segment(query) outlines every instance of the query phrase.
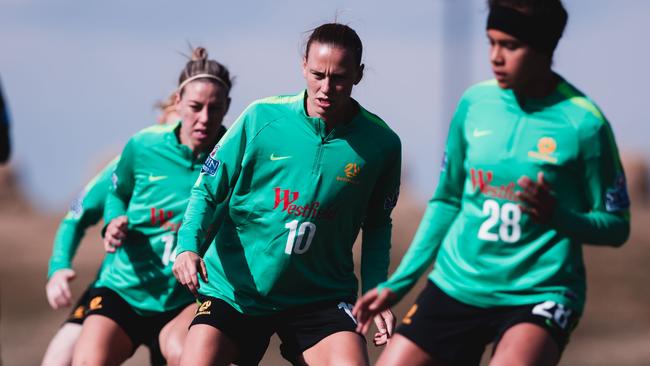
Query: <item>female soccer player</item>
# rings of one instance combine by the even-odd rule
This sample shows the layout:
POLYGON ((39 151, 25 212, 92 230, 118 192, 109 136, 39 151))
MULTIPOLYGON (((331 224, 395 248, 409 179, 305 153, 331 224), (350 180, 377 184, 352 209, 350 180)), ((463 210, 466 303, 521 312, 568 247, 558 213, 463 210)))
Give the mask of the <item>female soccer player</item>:
POLYGON ((112 177, 113 183, 105 203, 105 249, 113 255, 109 264, 103 267, 94 288, 91 289, 87 317, 75 349, 73 364, 118 364, 129 358, 140 344, 147 344, 159 336, 161 350, 169 365, 177 364, 181 346, 190 320, 195 308, 192 295, 176 283, 171 272, 171 267, 175 257, 176 236, 189 196, 191 186, 195 181, 208 154, 225 130, 221 125, 230 103, 229 93, 231 85, 229 71, 215 60, 208 60, 206 50, 198 47, 179 78, 176 106, 181 122, 171 126, 156 126, 145 129, 133 136, 126 145, 112 177))
POLYGON ((490 60, 496 79, 473 86, 462 97, 451 123, 439 185, 429 204, 412 244, 397 270, 388 281, 363 296, 354 308, 361 331, 368 325, 368 317, 400 299, 435 258, 435 264, 426 287, 403 320, 392 341, 379 358, 378 365, 477 365, 486 345, 496 342, 492 364, 543 365, 556 364, 583 310, 585 298, 585 272, 582 256, 582 243, 621 246, 629 235, 629 206, 624 175, 614 138, 608 122, 593 102, 551 69, 553 52, 564 30, 568 15, 559 0, 491 0, 486 34, 490 42, 490 60))
MULTIPOLYGON (((181 365, 257 364, 266 350, 271 335, 276 332, 282 340, 282 356, 294 363, 321 364, 368 364, 364 339, 355 331, 356 323, 350 312, 358 290, 358 282, 353 270, 352 246, 361 226, 363 230, 361 275, 363 289, 370 289, 385 279, 389 258, 391 223, 390 214, 396 202, 400 178, 401 144, 397 135, 378 117, 367 111, 351 98, 352 88, 363 78, 362 45, 356 32, 348 26, 334 23, 319 26, 310 34, 303 60, 303 72, 308 89, 293 96, 272 97, 254 102, 247 108, 212 152, 192 192, 179 237, 179 254, 173 272, 183 285, 200 294, 201 303, 190 329, 183 353, 181 365), (226 202, 227 212, 214 240, 202 259, 199 250, 222 202, 226 202)), ((377 317, 380 344, 392 331, 394 317, 388 310, 377 317)))
MULTIPOLYGON (((100 221, 104 212, 104 205, 111 182, 111 176, 120 157, 116 157, 100 173, 89 182, 80 195, 73 203, 59 226, 54 241, 52 255, 49 262, 48 279, 46 286, 46 293, 49 304, 54 309, 71 306, 72 302, 70 283, 77 275, 72 267, 72 261, 86 230, 100 221)), ((94 285, 94 281, 79 299, 64 323, 51 340, 42 362, 43 366, 71 365, 75 344, 81 331, 81 325, 85 318, 88 305, 90 288, 94 285)), ((175 110, 175 94, 171 97, 157 105, 161 112, 157 121, 161 124, 177 123, 180 119, 175 110)), ((149 345, 152 365, 164 364, 158 349, 156 340, 155 344, 149 345)))

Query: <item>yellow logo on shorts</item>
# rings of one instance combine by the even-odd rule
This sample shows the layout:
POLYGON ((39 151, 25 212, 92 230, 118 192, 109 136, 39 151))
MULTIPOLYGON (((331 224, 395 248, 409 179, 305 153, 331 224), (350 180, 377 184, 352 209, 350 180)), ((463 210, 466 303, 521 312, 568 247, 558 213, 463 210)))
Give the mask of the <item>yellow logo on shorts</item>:
POLYGON ((81 305, 77 307, 73 313, 72 318, 75 319, 80 319, 84 317, 85 307, 82 305, 81 305))
POLYGON ((405 316, 402 321, 403 323, 408 325, 412 323, 412 319, 411 318, 416 312, 418 308, 418 305, 414 303, 405 316))
POLYGON ((197 312, 195 316, 204 315, 209 315, 212 313, 211 312, 207 310, 209 309, 212 303, 211 300, 207 300, 201 304, 197 310, 197 312))
POLYGON ((100 296, 95 296, 90 302, 89 306, 90 310, 95 310, 100 309, 103 307, 102 304, 102 297, 100 296))

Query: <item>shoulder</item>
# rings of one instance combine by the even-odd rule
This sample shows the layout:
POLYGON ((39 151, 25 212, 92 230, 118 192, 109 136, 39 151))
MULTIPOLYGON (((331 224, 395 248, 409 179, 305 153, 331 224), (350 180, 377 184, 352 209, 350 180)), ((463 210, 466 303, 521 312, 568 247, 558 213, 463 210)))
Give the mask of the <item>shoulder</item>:
POLYGON ((244 110, 243 114, 248 115, 265 116, 285 113, 296 109, 296 107, 302 103, 304 96, 304 92, 293 95, 287 95, 273 96, 260 99, 253 102, 244 110))
POLYGON ((461 98, 461 102, 464 101, 472 102, 483 101, 487 99, 499 98, 503 91, 498 85, 495 78, 489 80, 483 81, 475 84, 469 87, 463 94, 461 98))
POLYGON ((364 128, 363 134, 376 145, 383 147, 388 150, 401 150, 401 140, 397 134, 382 118, 359 105, 360 109, 360 115, 364 128))
POLYGON ((174 134, 174 131, 178 124, 172 125, 156 125, 145 128, 139 131, 131 137, 130 142, 139 145, 143 145, 148 146, 160 143, 164 141, 170 134, 174 134))
POLYGON ((575 129, 587 132, 592 131, 596 131, 603 127, 608 126, 609 123, 600 109, 591 99, 574 86, 566 81, 562 80, 558 86, 557 90, 562 99, 558 106, 575 129))

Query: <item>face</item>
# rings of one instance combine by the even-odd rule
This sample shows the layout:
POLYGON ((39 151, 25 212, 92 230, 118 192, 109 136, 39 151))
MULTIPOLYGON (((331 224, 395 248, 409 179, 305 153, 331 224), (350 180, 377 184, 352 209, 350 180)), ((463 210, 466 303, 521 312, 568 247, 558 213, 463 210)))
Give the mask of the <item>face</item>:
POLYGON ((177 95, 176 110, 182 122, 180 134, 181 143, 189 147, 195 152, 199 152, 208 149, 215 143, 219 127, 228 109, 230 101, 225 87, 220 84, 200 79, 189 83, 184 88, 182 95, 177 95))
POLYGON ((506 89, 523 90, 530 87, 537 79, 550 69, 550 57, 539 52, 510 35, 501 31, 493 29, 488 29, 487 34, 490 44, 490 61, 492 66, 492 70, 500 87, 506 89))
POLYGON ((303 74, 307 83, 307 112, 309 116, 321 118, 326 121, 342 115, 351 104, 351 95, 352 89, 362 78, 363 66, 356 63, 352 52, 340 47, 314 42, 310 47, 307 55, 303 62, 303 74))

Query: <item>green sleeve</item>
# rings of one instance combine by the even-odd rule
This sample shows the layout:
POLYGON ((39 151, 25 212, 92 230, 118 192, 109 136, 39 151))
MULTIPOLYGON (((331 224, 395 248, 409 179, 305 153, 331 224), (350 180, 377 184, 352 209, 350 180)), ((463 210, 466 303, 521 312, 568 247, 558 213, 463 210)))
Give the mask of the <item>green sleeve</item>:
POLYGON ((464 121, 467 110, 467 103, 462 99, 453 117, 448 136, 440 179, 436 190, 428 205, 412 243, 395 271, 387 282, 381 284, 378 288, 389 288, 398 296, 396 303, 414 286, 418 279, 434 260, 441 244, 448 230, 459 213, 465 178, 464 164, 466 143, 463 131, 464 121))
POLYGON ((134 162, 136 155, 137 142, 132 137, 123 150, 121 158, 112 175, 112 184, 110 185, 105 204, 104 221, 105 225, 104 230, 110 221, 117 217, 126 215, 129 202, 131 198, 135 183, 134 174, 134 162))
POLYGON ((238 178, 246 145, 246 137, 245 128, 246 112, 243 114, 224 135, 207 159, 196 182, 191 190, 191 196, 183 218, 183 222, 178 235, 178 254, 188 250, 197 253, 204 253, 207 240, 212 238, 218 229, 216 225, 220 223, 221 212, 227 205, 223 204, 227 199, 238 178))
POLYGON ((581 137, 581 153, 583 158, 584 186, 589 206, 587 212, 581 212, 563 207, 559 201, 551 223, 561 231, 580 242, 598 245, 621 246, 629 237, 630 225, 629 198, 627 191, 624 172, 610 125, 604 120, 593 133, 588 133, 581 137))
POLYGON ((386 280, 390 257, 392 223, 391 213, 398 200, 401 171, 401 146, 400 144, 385 172, 379 179, 373 191, 367 210, 367 214, 363 224, 363 229, 361 257, 361 269, 362 291, 366 292, 386 280))
POLYGON ((102 217, 104 210, 104 204, 108 191, 111 179, 111 175, 119 158, 119 157, 112 161, 95 177, 87 185, 76 201, 71 205, 70 209, 60 224, 54 240, 52 255, 49 261, 48 278, 55 272, 61 269, 72 268, 72 260, 87 228, 96 224, 102 217))

